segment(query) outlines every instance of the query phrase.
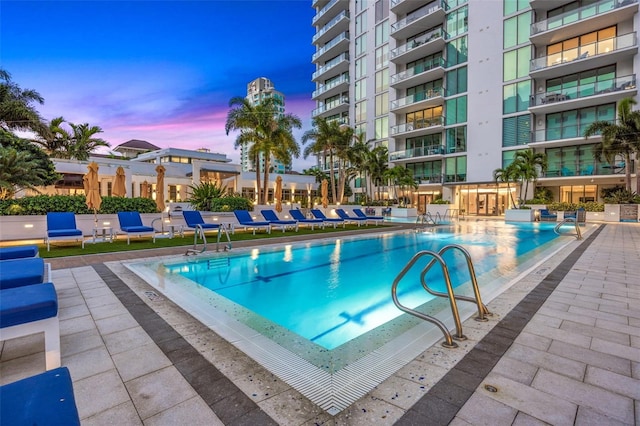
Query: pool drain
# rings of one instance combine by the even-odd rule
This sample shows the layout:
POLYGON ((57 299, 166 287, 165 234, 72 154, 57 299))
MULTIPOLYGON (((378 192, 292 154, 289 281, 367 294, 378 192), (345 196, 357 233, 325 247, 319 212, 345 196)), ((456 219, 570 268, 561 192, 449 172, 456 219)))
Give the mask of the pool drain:
POLYGON ((484 386, 485 390, 486 390, 490 392, 495 393, 498 391, 497 387, 487 384, 484 386))

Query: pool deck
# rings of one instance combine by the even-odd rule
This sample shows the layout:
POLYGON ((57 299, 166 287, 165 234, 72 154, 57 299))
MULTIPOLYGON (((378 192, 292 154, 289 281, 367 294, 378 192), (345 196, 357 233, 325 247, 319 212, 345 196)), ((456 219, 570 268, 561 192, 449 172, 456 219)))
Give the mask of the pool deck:
MULTIPOLYGON (((135 258, 184 254, 186 248, 180 248, 51 259, 53 281, 59 294, 62 364, 70 369, 82 425, 175 425, 179 424, 200 425, 481 425, 640 425, 640 224, 607 224, 595 225, 582 241, 573 240, 565 249, 523 275, 511 288, 488 304, 493 314, 489 322, 464 321, 463 328, 468 339, 456 349, 445 349, 438 345, 431 347, 339 414, 333 417, 158 293, 120 264, 135 258)), ((41 334, 0 343, 0 383, 4 384, 44 371, 44 340, 41 334)), ((290 241, 299 239, 288 235, 278 241, 290 241)), ((249 246, 249 241, 234 246, 249 246)))

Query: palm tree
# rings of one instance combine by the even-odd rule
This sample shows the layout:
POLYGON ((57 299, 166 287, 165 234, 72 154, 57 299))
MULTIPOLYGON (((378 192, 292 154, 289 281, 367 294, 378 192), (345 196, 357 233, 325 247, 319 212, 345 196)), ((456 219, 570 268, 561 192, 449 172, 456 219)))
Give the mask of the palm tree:
POLYGON ((61 126, 65 121, 62 116, 52 119, 45 131, 41 131, 37 133, 37 137, 32 141, 41 146, 50 157, 55 158, 70 158, 70 147, 71 135, 61 126))
POLYGON ((514 207, 516 204, 512 193, 510 190, 510 182, 514 182, 520 180, 520 172, 514 161, 511 164, 504 168, 494 169, 493 176, 496 183, 501 182, 505 182, 507 185, 507 189, 511 199, 511 203, 514 207))
POLYGON ((303 157, 307 158, 310 154, 321 155, 325 158, 329 157, 329 172, 331 191, 333 195, 333 203, 337 204, 338 200, 336 187, 334 162, 336 154, 344 139, 344 135, 340 128, 340 123, 336 120, 329 121, 321 117, 315 117, 313 120, 313 128, 305 132, 302 137, 302 143, 305 144, 310 141, 314 142, 306 146, 303 152, 303 157))
POLYGON ((546 155, 543 153, 536 153, 531 149, 528 149, 516 152, 514 162, 519 170, 519 177, 525 184, 525 190, 520 192, 522 198, 526 197, 528 193, 528 189, 529 181, 533 181, 535 187, 535 183, 541 172, 546 171, 546 155))
POLYGON ((369 169, 368 159, 371 155, 371 150, 368 143, 364 141, 365 133, 361 133, 354 137, 354 143, 348 153, 349 162, 355 170, 355 174, 359 174, 363 180, 364 198, 367 203, 370 198, 368 194, 367 173, 369 169))
POLYGON ((28 89, 22 89, 15 83, 11 79, 11 75, 3 69, 0 69, 0 128, 9 131, 25 131, 44 132, 46 128, 41 117, 37 111, 34 104, 43 104, 45 99, 36 91, 28 89))
MULTIPOLYGON (((640 153, 640 111, 632 111, 632 105, 636 105, 636 101, 631 98, 625 98, 619 102, 617 110, 617 123, 612 123, 608 121, 597 121, 590 124, 584 133, 585 139, 600 133, 602 139, 600 144, 596 145, 594 152, 594 156, 599 162, 604 157, 609 164, 614 165, 616 155, 622 155, 625 161, 625 181, 627 191, 631 191, 631 155, 640 153)), ((637 179, 640 185, 640 166, 638 166, 637 179)))
POLYGON ((0 146, 0 200, 11 199, 17 191, 28 188, 38 192, 35 187, 45 185, 47 182, 46 170, 42 169, 37 159, 35 159, 29 151, 19 151, 12 147, 8 147, 0 146))
POLYGON ((381 200, 380 188, 384 182, 384 176, 385 172, 388 168, 388 150, 386 146, 381 145, 376 147, 371 151, 371 155, 368 162, 368 168, 372 184, 376 186, 378 195, 376 199, 381 200))
POLYGON ((104 131, 98 126, 91 126, 87 123, 79 124, 69 123, 69 126, 72 128, 70 150, 70 158, 84 161, 88 160, 89 156, 99 147, 110 147, 109 143, 100 138, 94 137, 97 133, 101 133, 104 131))

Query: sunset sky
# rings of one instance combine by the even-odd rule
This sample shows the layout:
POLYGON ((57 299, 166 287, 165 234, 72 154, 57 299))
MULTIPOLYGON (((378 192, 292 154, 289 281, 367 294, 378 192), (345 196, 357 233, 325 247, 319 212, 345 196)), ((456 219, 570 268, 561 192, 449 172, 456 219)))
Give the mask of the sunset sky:
MULTIPOLYGON (((204 148, 225 154, 235 162, 239 162, 239 150, 234 149, 235 134, 225 135, 224 128, 229 101, 233 96, 245 96, 247 83, 258 77, 268 77, 286 97, 286 112, 295 114, 302 119, 303 129, 295 132, 298 142, 302 133, 311 128, 311 111, 315 106, 311 99, 313 66, 311 62, 314 11, 309 0, 267 1, 56 1, 2 0, 0 7, 0 66, 11 74, 13 81, 22 87, 38 91, 46 101, 38 110, 47 121, 62 115, 67 121, 100 126, 104 131, 100 136, 114 147, 131 139, 142 139, 161 147, 204 148)), ((294 169, 299 171, 314 164, 313 158, 294 160, 294 169)))

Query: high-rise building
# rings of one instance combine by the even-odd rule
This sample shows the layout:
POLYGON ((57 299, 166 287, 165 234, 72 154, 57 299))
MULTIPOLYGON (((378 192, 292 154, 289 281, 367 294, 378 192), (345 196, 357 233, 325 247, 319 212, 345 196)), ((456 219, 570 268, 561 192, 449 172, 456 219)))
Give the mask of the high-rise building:
MULTIPOLYGON (((261 77, 250 82, 247 86, 247 93, 246 97, 252 105, 256 105, 267 98, 276 98, 280 100, 281 104, 278 108, 280 113, 284 113, 285 98, 283 94, 276 90, 272 82, 268 78, 261 77)), ((255 171, 254 160, 249 155, 250 144, 241 145, 241 161, 242 171, 255 171)), ((286 165, 272 157, 270 163, 271 172, 282 174, 291 171, 291 163, 286 165)), ((261 170, 264 170, 264 159, 262 155, 260 156, 261 170)))
POLYGON ((412 203, 423 210, 429 201, 441 196, 472 215, 500 214, 511 205, 509 190, 515 199, 533 198, 532 184, 527 195, 519 185, 496 183, 493 171, 510 165, 517 151, 527 149, 546 154, 546 169, 537 180, 537 186, 547 188, 555 201, 578 202, 600 200, 600 190, 624 184, 624 158, 595 160, 593 153, 600 136, 584 138, 584 130, 596 120, 615 120, 618 101, 637 95, 636 83, 638 0, 531 0, 452 0, 448 1, 394 0, 362 1, 315 0, 311 3, 316 10, 313 62, 316 66, 313 116, 339 120, 362 132, 372 145, 387 145, 390 165, 401 165, 411 170, 419 186, 412 196, 412 203))

